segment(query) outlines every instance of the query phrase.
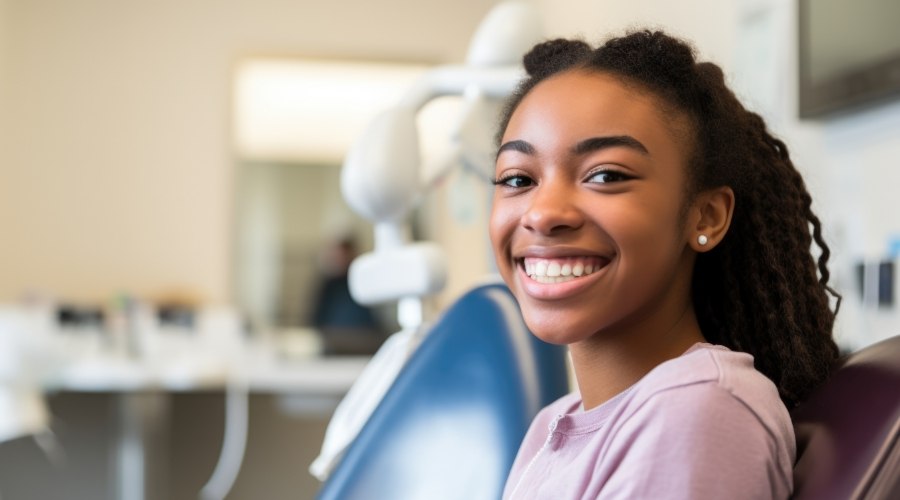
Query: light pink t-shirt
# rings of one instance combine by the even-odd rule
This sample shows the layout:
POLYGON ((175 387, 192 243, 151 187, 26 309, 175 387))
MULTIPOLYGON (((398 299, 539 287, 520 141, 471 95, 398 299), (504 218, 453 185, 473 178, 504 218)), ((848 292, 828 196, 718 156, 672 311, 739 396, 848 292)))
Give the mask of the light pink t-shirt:
POLYGON ((752 356, 708 344, 697 344, 681 356, 659 365, 633 386, 602 405, 584 412, 579 393, 569 394, 542 410, 532 423, 506 482, 504 500, 536 499, 761 499, 788 498, 792 490, 792 469, 795 458, 795 440, 790 417, 772 382, 753 367, 752 356))

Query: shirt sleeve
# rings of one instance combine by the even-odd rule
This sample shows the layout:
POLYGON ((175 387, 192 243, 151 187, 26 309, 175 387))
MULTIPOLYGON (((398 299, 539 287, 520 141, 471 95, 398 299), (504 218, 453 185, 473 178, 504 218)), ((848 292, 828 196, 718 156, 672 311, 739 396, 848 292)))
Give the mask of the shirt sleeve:
POLYGON ((700 383, 666 390, 652 396, 615 430, 602 459, 598 461, 598 498, 620 499, 635 498, 700 499, 759 499, 788 498, 792 487, 792 479, 785 472, 778 441, 750 408, 724 388, 711 383, 700 383))

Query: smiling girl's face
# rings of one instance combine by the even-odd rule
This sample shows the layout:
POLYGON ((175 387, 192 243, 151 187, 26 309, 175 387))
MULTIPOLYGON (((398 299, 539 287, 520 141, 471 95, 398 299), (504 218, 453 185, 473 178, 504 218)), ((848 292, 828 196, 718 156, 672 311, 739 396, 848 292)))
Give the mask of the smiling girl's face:
POLYGON ((490 224, 491 238, 500 273, 518 300, 529 328, 540 338, 551 343, 572 344, 600 335, 624 335, 656 325, 670 325, 690 303, 690 286, 695 254, 688 243, 696 236, 685 222, 686 165, 691 141, 687 120, 679 114, 668 112, 659 99, 606 74, 570 70, 539 83, 522 100, 511 117, 501 141, 495 172, 497 181, 490 224))

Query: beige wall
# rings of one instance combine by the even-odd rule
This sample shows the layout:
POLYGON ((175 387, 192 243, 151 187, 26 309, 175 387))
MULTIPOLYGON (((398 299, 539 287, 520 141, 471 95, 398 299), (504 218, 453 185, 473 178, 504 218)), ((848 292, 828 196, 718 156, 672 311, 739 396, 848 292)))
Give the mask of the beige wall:
POLYGON ((208 302, 229 300, 231 291, 233 160, 230 154, 229 121, 230 73, 236 59, 249 55, 289 55, 430 61, 461 61, 471 32, 493 1, 465 0, 456 2, 400 0, 323 2, 270 0, 165 0, 122 3, 114 0, 1 0, 6 7, 0 38, 0 61, 7 60, 7 93, 0 102, 3 115, 13 124, 0 151, 0 249, 0 300, 8 300, 30 289, 78 300, 101 300, 120 290, 153 297, 180 289, 208 302))
MULTIPOLYGON (((4 153, 7 149, 7 121, 9 113, 6 104, 6 90, 8 85, 7 64, 7 37, 8 29, 7 0, 0 0, 0 205, 7 195, 7 184, 5 180, 6 164, 4 153)), ((7 228, 11 214, 5 214, 6 210, 0 209, 0 228, 7 228)), ((8 247, 6 231, 0 229, 0 248, 8 247)), ((2 270, 4 265, 0 263, 0 279, 3 275, 2 270)))

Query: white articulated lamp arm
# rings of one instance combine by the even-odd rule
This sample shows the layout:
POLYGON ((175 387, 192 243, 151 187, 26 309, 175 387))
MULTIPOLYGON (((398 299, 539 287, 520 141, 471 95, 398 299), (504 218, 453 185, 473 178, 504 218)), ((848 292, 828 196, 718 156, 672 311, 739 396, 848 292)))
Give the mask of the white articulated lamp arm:
POLYGON ((398 300, 398 320, 402 329, 387 341, 338 407, 326 433, 321 453, 309 470, 321 480, 325 480, 339 463, 344 451, 355 439, 417 345, 419 328, 423 320, 421 298, 442 290, 446 280, 445 255, 439 246, 430 242, 411 242, 407 220, 419 201, 434 187, 438 179, 459 165, 483 177, 490 177, 493 170, 492 130, 496 120, 488 105, 511 94, 524 74, 520 64, 522 55, 542 37, 539 16, 531 5, 519 1, 506 1, 494 7, 480 25, 471 42, 465 65, 438 67, 428 72, 410 89, 396 106, 381 113, 353 146, 345 161, 341 175, 341 187, 344 198, 357 213, 373 222, 375 229, 375 250, 357 258, 350 267, 349 286, 353 298, 363 304, 375 304, 398 300), (464 96, 463 112, 452 138, 451 155, 443 158, 431 177, 423 180, 416 119, 417 112, 432 99, 448 95, 464 96))
MULTIPOLYGON (((420 164, 419 141, 416 126, 416 109, 400 106, 382 112, 367 127, 364 134, 354 143, 345 160, 341 175, 341 187, 345 200, 357 213, 376 223, 401 223, 408 214, 419 192, 418 173, 420 164)), ((379 243, 390 245, 397 242, 376 240, 376 249, 379 243)))
POLYGON ((347 157, 341 175, 341 188, 346 201, 356 212, 372 221, 375 227, 375 251, 358 256, 349 269, 349 286, 353 298, 361 304, 370 305, 397 300, 401 303, 398 313, 399 324, 405 329, 416 329, 422 322, 421 297, 440 291, 446 280, 444 257, 439 247, 431 243, 411 243, 409 236, 408 218, 422 192, 419 180, 420 159, 418 135, 416 127, 416 110, 401 105, 379 114, 360 139, 355 143, 347 157))

